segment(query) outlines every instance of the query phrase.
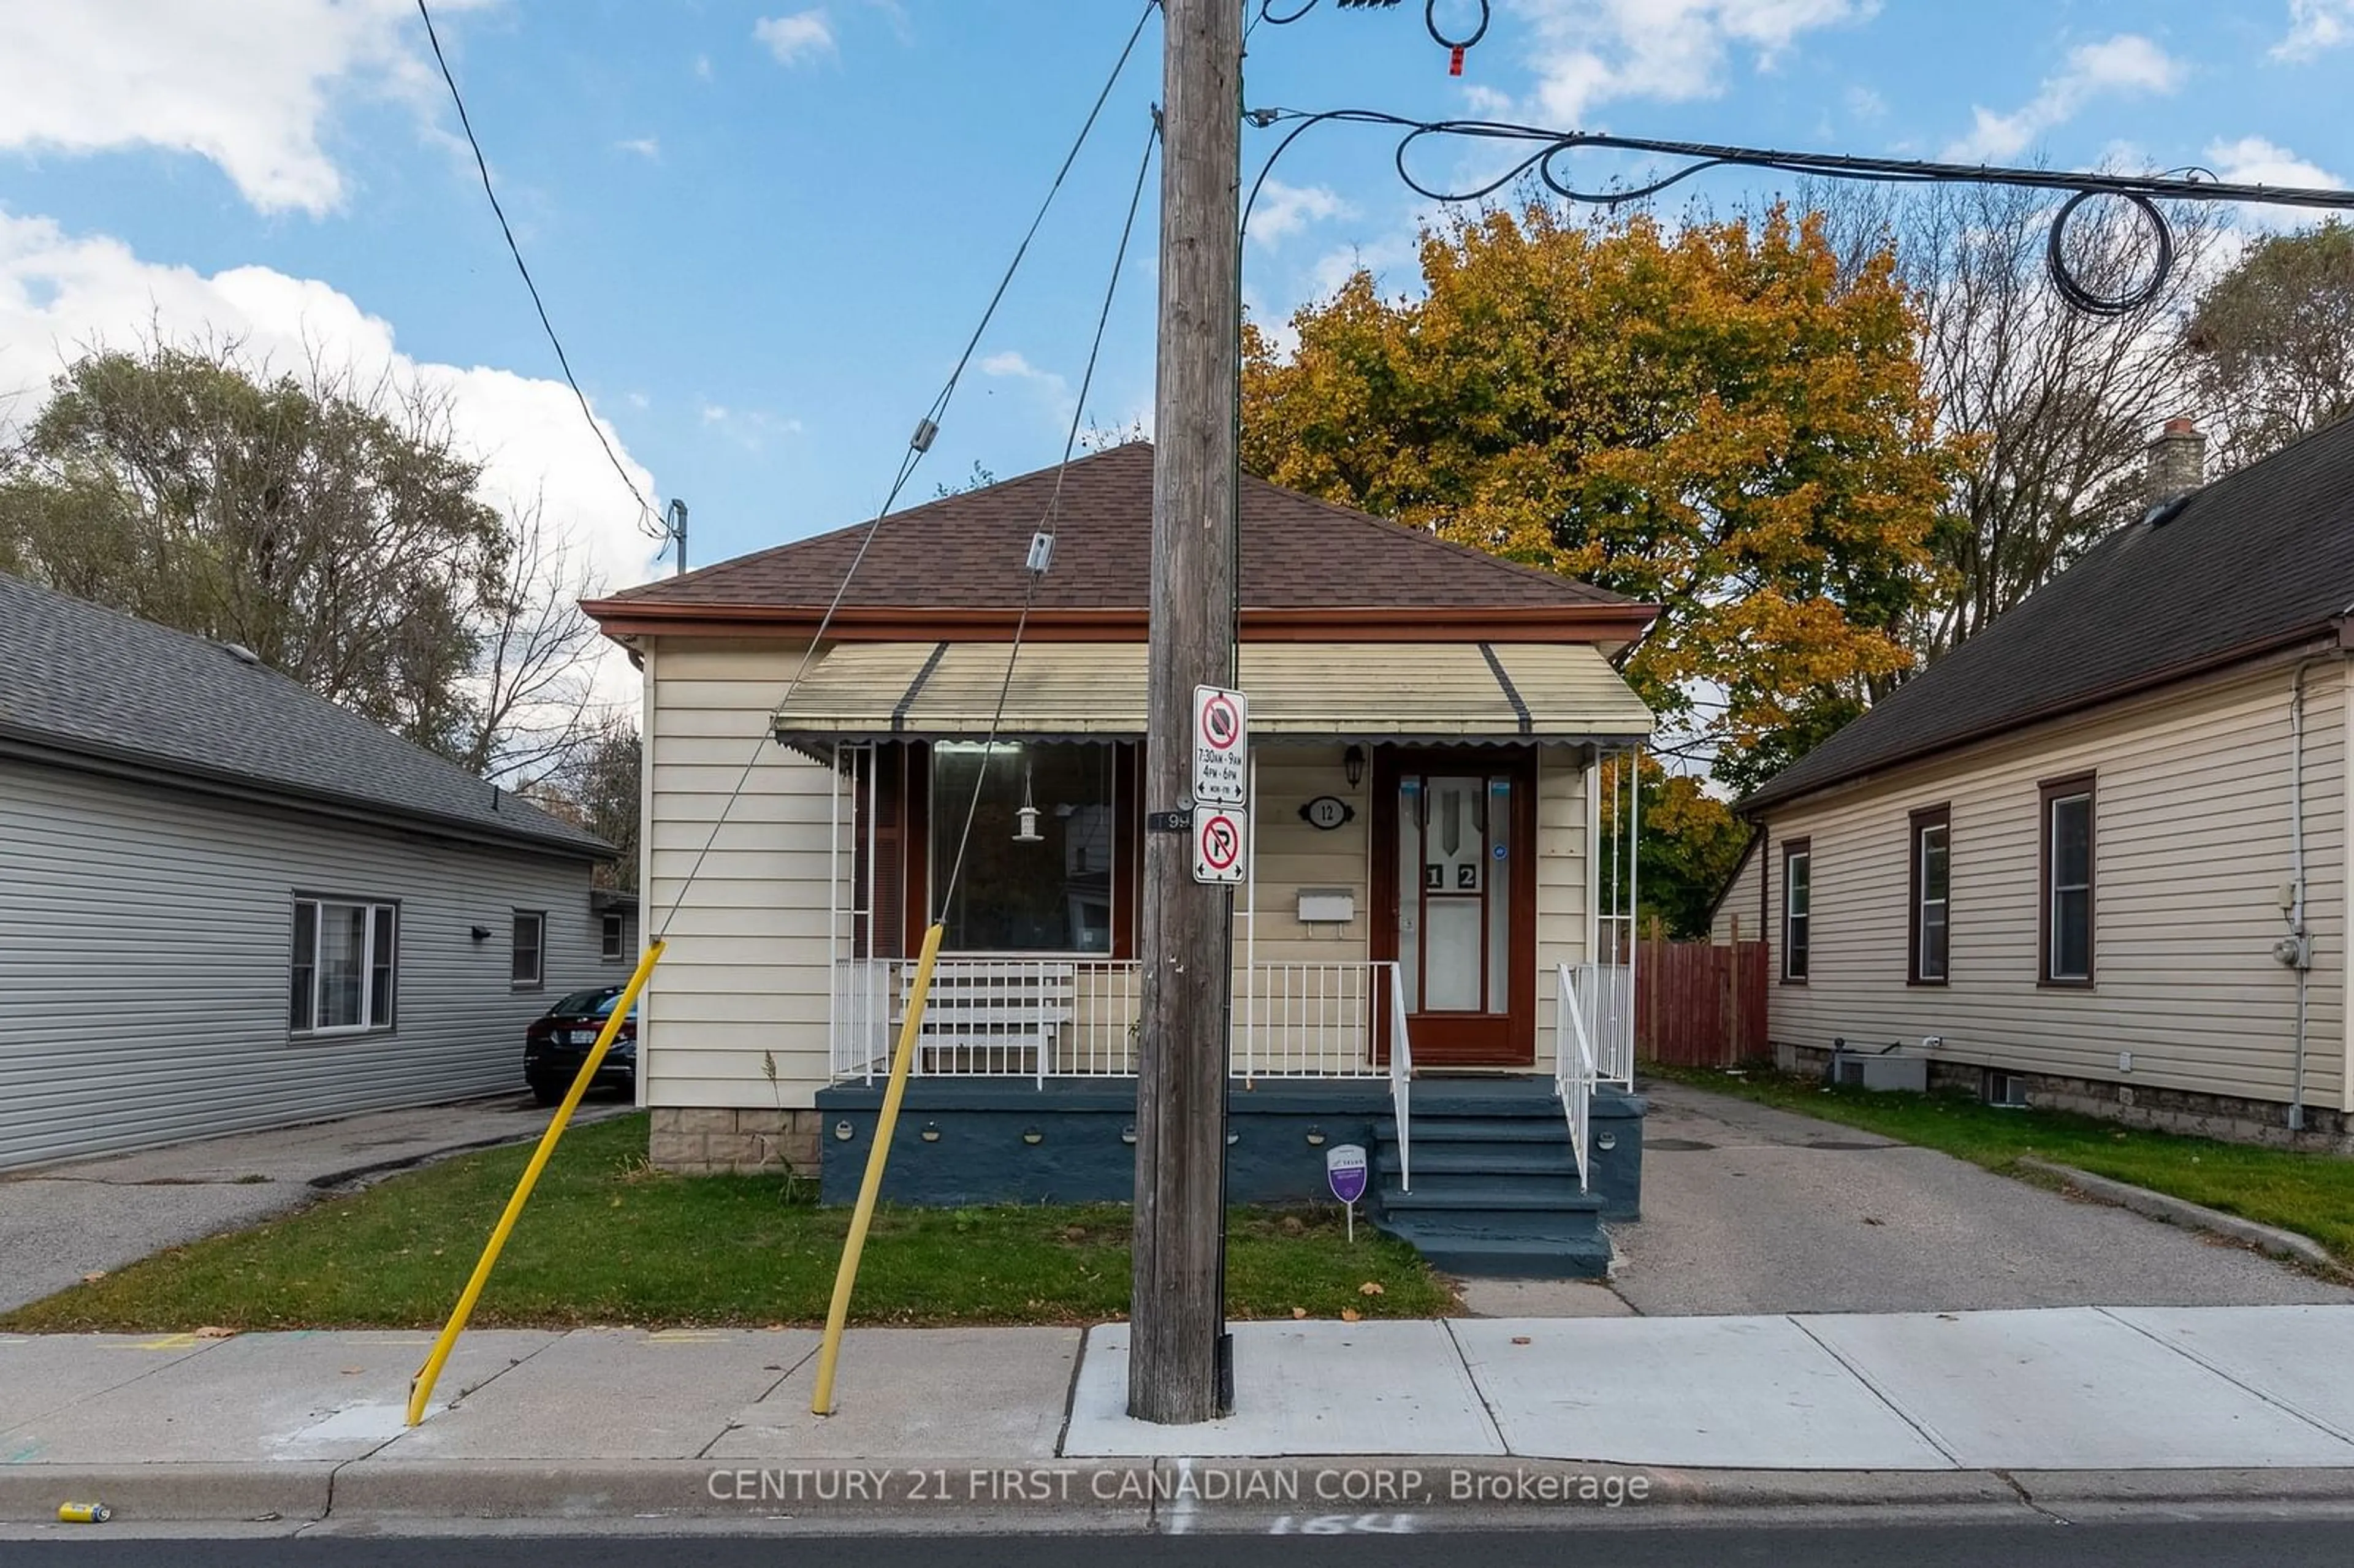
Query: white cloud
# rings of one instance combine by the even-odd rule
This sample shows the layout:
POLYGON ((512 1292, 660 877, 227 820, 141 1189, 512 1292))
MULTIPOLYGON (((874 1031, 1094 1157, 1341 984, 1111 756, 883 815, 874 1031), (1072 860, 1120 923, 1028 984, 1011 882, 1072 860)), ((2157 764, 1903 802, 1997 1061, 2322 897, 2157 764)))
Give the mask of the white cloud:
POLYGON ((1066 398, 1068 395, 1067 381, 1060 374, 1041 369, 1034 366, 1019 351, 1006 350, 987 355, 978 362, 978 367, 984 375, 993 377, 1027 381, 1048 390, 1059 398, 1066 398))
POLYGON ((1850 86, 1843 97, 1849 114, 1858 121, 1878 121, 1887 116, 1888 107, 1883 97, 1874 90, 1861 85, 1850 86))
MULTIPOLYGON (((484 463, 484 497, 498 505, 526 505, 539 499, 551 529, 578 548, 610 588, 646 580, 656 546, 639 532, 640 510, 610 467, 565 382, 496 367, 419 362, 398 350, 392 326, 328 284, 260 267, 233 268, 211 275, 143 260, 112 237, 68 235, 52 219, 0 214, 0 429, 37 411, 50 377, 87 346, 132 344, 152 331, 173 342, 216 336, 240 339, 249 354, 293 369, 313 359, 367 383, 379 377, 447 396, 461 444, 484 463)), ((651 472, 630 458, 619 433, 600 418, 599 426, 642 495, 659 498, 651 472)))
POLYGON ((1249 217, 1251 238, 1269 246, 1317 221, 1352 215, 1353 209, 1336 193, 1325 185, 1294 186, 1270 177, 1260 189, 1258 200, 1249 217))
POLYGON ((713 64, 708 55, 698 54, 694 62, 694 70, 698 79, 707 81, 713 79, 715 75, 713 64))
MULTIPOLYGON (((2251 135, 2230 141, 2215 141, 2205 149, 2205 162, 2220 180, 2229 183, 2297 187, 2344 188, 2345 182, 2336 175, 2262 137, 2251 135)), ((2234 207, 2238 224, 2252 232, 2294 227, 2311 220, 2320 209, 2242 203, 2234 207)))
POLYGON ((1751 58, 1758 69, 1771 69, 1804 33, 1867 19, 1878 10, 1877 0, 1511 0, 1535 42, 1528 60, 1539 76, 1530 110, 1548 125, 1590 129, 1589 117, 1597 105, 1623 98, 1680 102, 1720 94, 1736 51, 1751 58))
MULTIPOLYGON (((0 149, 85 154, 146 146, 212 160, 258 209, 325 214, 345 199, 345 182, 323 143, 337 90, 410 100, 429 113, 441 87, 423 50, 413 0, 240 0, 231 5, 191 5, 183 0, 75 0, 69 4, 0 5, 0 149)), ((485 4, 488 0, 440 0, 444 13, 485 4)))
POLYGON ((789 15, 758 19, 753 30, 755 38, 768 48, 779 62, 790 67, 835 51, 835 41, 826 12, 822 7, 789 15))
POLYGON ((659 159, 661 151, 658 138, 649 137, 619 140, 613 144, 616 150, 633 154, 652 161, 659 159))
POLYGON ((2289 0, 2291 30, 2272 51, 2274 58, 2290 60, 2307 60, 2324 50, 2354 41, 2354 0, 2289 0))
POLYGON ((2001 114, 1980 106, 1974 109, 1974 125, 1970 133, 1950 143, 1943 155, 1951 162, 2006 162, 2026 152, 2041 136, 2070 120, 2090 101, 2104 94, 2170 93, 2182 83, 2185 68, 2147 38, 2136 34, 2122 34, 2072 49, 2063 70, 2044 79, 2036 97, 2015 111, 2001 114))

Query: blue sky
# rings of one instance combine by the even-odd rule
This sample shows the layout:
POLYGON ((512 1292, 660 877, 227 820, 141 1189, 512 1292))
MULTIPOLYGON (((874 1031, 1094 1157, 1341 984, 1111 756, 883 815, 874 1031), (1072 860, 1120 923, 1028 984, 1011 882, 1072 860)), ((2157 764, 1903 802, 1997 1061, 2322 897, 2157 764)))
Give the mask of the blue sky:
MULTIPOLYGON (((1129 0, 831 0, 822 6, 705 0, 443 0, 435 14, 511 217, 585 388, 647 493, 691 502, 699 563, 857 520, 872 509, 1136 16, 1129 0)), ((90 0, 0 11, 0 393, 20 418, 73 345, 141 334, 231 334, 281 359, 306 352, 440 388, 506 494, 538 493, 614 585, 658 571, 631 529, 636 507, 580 424, 484 202, 409 0, 90 0)), ((1343 12, 1329 1, 1300 24, 1255 31, 1246 72, 1249 102, 1311 110, 1352 105, 1427 116, 1488 114, 1639 134, 1916 155, 2213 168, 2227 176, 2338 185, 2354 173, 2345 88, 2354 66, 2354 0, 1936 5, 1871 0, 1503 0, 1460 79, 1423 32, 1419 6, 1343 12)), ((1008 477, 1056 456, 1160 78, 1156 17, 981 351, 911 496, 983 467, 1008 477)), ((1246 255, 1246 294, 1261 315, 1281 316, 1363 260, 1406 290, 1421 202, 1397 185, 1381 133, 1326 127, 1288 154, 1246 255)), ((1153 191, 1150 188, 1087 417, 1118 427, 1150 417, 1153 191)), ((1702 191, 1730 204, 1769 190, 1765 177, 1723 175, 1702 191)), ((1251 168, 1280 132, 1246 131, 1251 168)))

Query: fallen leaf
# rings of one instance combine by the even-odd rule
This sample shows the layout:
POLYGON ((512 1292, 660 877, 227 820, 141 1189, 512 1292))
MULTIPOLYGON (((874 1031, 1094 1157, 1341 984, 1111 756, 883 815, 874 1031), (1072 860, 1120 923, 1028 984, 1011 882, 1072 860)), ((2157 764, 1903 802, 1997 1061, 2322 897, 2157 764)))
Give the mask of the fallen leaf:
POLYGON ((366 1369, 360 1366, 348 1366, 341 1369, 342 1375, 358 1375, 363 1373, 366 1369))
POLYGON ((1868 1215, 1861 1218, 1864 1224, 1877 1226, 1884 1224, 1884 1222, 1877 1217, 1868 1215))
POLYGON ((1307 1308, 1295 1306, 1291 1310, 1292 1317, 1296 1319, 1304 1319, 1309 1316, 1307 1308))
POLYGON ((104 1270, 94 1270, 82 1275, 81 1278, 84 1283, 94 1283, 105 1277, 108 1272, 104 1270))
POLYGON ((217 1326, 203 1326, 193 1331, 195 1338, 207 1340, 230 1338, 236 1331, 228 1328, 217 1326))
POLYGON ((1515 1336, 1511 1339, 1511 1343, 1517 1346, 1524 1346, 1532 1344, 1532 1338, 1528 1336, 1515 1336))
POLYGON ((1377 1281, 1366 1281, 1360 1286, 1359 1290, 1361 1295, 1369 1297, 1385 1294, 1384 1287, 1377 1281))
POLYGON ((1361 1320, 1363 1315, 1354 1308, 1344 1308, 1341 1315, 1342 1321, 1352 1322, 1361 1320))

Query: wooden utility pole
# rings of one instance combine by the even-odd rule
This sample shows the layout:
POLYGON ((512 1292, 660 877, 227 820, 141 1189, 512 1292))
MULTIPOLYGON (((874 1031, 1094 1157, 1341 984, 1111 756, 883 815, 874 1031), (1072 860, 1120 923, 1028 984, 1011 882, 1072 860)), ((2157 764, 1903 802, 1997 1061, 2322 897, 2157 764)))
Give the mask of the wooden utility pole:
MULTIPOLYGON (((1242 0, 1163 0, 1165 37, 1146 807, 1166 812, 1190 801, 1194 750, 1193 687, 1230 683, 1235 599, 1242 0)), ((1157 1424, 1203 1422, 1219 1414, 1218 1342, 1223 1332, 1223 1213, 1230 899, 1225 888, 1194 882, 1192 832, 1148 832, 1142 867, 1140 1012, 1129 1414, 1157 1424)))

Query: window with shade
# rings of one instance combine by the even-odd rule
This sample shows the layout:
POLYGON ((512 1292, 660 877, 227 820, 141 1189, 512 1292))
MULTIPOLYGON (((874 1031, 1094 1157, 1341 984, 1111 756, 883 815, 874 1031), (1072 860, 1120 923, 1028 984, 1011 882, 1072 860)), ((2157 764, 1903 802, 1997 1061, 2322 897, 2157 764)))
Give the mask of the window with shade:
POLYGON ((1908 942, 1910 983, 1939 986, 1947 982, 1950 960, 1951 922, 1951 832, 1949 809, 1942 805, 1913 812, 1910 820, 1911 863, 1911 929, 1908 942))
POLYGON ((2041 785, 2041 886, 2040 981, 2044 985, 2090 987, 2094 978, 2094 789, 2093 778, 2086 776, 2041 785))
POLYGON ((1804 983, 1808 976, 1811 944, 1811 858, 1809 840, 1795 840, 1786 845, 1783 855, 1782 980, 1787 983, 1804 983))
POLYGON ((946 926, 944 948, 958 952, 1113 954, 1115 947, 1115 881, 1120 871, 1117 753, 1112 744, 1003 741, 937 743, 931 749, 929 879, 946 926))
POLYGON ((293 903, 289 1030, 299 1036, 391 1030, 396 1022, 398 906, 394 904, 345 901, 322 897, 298 897, 293 903))

